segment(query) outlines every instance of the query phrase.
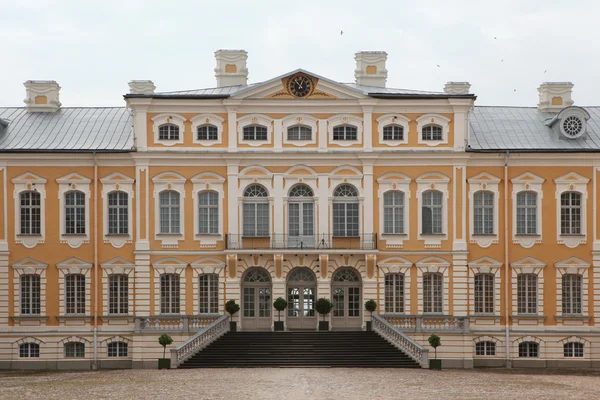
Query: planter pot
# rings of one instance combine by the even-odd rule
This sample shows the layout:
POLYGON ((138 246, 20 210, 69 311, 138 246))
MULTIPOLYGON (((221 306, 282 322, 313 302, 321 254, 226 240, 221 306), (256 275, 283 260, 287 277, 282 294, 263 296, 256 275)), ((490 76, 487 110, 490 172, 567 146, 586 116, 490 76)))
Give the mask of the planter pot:
POLYGON ((372 321, 367 321, 366 324, 366 331, 372 331, 372 321))
POLYGON ((275 321, 274 324, 274 330, 277 331, 284 331, 284 322, 282 321, 275 321))
POLYGON ((158 361, 158 369, 170 369, 171 363, 171 359, 169 358, 159 358, 158 361))
POLYGON ((429 360, 429 369, 432 370, 441 370, 442 368, 442 360, 440 359, 433 359, 429 360))
POLYGON ((236 332, 237 330, 237 322, 231 321, 230 322, 230 332, 236 332))
POLYGON ((329 331, 329 322, 327 321, 319 321, 319 331, 329 331))

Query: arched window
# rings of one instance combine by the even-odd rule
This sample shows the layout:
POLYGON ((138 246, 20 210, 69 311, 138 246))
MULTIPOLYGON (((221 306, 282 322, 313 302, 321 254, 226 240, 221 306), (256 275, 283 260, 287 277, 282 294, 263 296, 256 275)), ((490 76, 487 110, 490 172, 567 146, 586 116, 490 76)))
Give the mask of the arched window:
POLYGON ((216 126, 209 124, 205 124, 207 125, 202 125, 197 128, 197 140, 218 140, 218 129, 216 126))
POLYGON ((433 124, 429 124, 431 125, 427 125, 422 128, 422 140, 427 141, 436 141, 443 140, 443 130, 441 126, 433 124))
POLYGON ((199 313, 214 314, 218 313, 218 274, 203 274, 199 276, 199 313))
POLYGON ((20 292, 21 314, 26 315, 40 315, 40 305, 41 307, 40 296, 41 287, 40 284, 40 275, 34 274, 26 274, 20 276, 20 292))
POLYGON ((108 193, 108 233, 111 235, 128 235, 128 194, 122 191, 108 193))
POLYGON ((303 125, 294 125, 296 126, 289 127, 287 131, 287 139, 293 141, 293 140, 298 141, 307 141, 312 140, 312 130, 310 127, 303 125))
POLYGON ((357 140, 357 127, 352 125, 341 125, 333 127, 333 140, 350 141, 357 140))
POLYGON ((108 357, 127 357, 128 355, 128 343, 122 342, 110 342, 112 343, 108 343, 107 347, 108 357))
POLYGON ((516 198, 517 202, 517 213, 516 217, 517 223, 517 235, 537 235, 537 193, 532 191, 523 191, 518 193, 516 198))
POLYGON ((397 273, 385 274, 385 313, 404 313, 404 274, 397 273))
POLYGON ((270 222, 268 192, 263 186, 256 184, 248 186, 244 192, 243 215, 243 234, 247 237, 269 237, 269 226, 270 222))
POLYGON ((584 345, 583 343, 575 342, 569 342, 564 344, 564 357, 576 357, 580 358, 584 356, 584 345))
POLYGON ((39 344, 35 343, 24 343, 19 346, 19 357, 22 358, 39 358, 40 354, 39 344))
POLYGON ((336 188, 334 192, 333 209, 333 236, 344 237, 354 237, 359 236, 359 211, 358 192, 354 186, 347 184, 342 184, 336 188))
POLYGON ((561 194, 561 235, 581 235, 581 210, 582 212, 581 194, 577 192, 565 192, 561 194))
POLYGON ((423 276, 423 307, 424 313, 443 313, 443 275, 440 273, 425 273, 423 276))
POLYGON ((434 190, 426 191, 422 194, 422 234, 443 234, 443 216, 442 193, 434 190))
POLYGON ((475 354, 478 356, 495 356, 496 354, 496 343, 491 341, 483 341, 476 343, 475 354))
POLYGON ((254 141, 267 141, 267 127, 260 125, 250 125, 243 128, 243 140, 254 141))
POLYGON ((177 274, 170 273, 172 274, 163 274, 160 276, 161 290, 161 314, 180 314, 180 276, 177 274))
POLYGON ((70 191, 65 194, 65 234, 70 235, 83 235, 86 233, 85 224, 86 211, 85 202, 85 196, 83 192, 77 191, 70 191))
POLYGON ((404 193, 397 190, 385 192, 383 197, 384 219, 384 234, 404 234, 404 193))
POLYGON ((65 295, 66 305, 65 310, 66 314, 85 314, 86 310, 85 280, 85 275, 81 274, 70 274, 65 276, 65 295))
POLYGON ((244 278, 244 282, 252 283, 263 282, 270 282, 271 280, 270 276, 268 272, 262 268, 252 268, 245 274, 244 278))
POLYGON ((294 238, 302 237, 302 243, 306 245, 314 245, 314 209, 313 192, 311 188, 304 184, 297 184, 290 190, 288 202, 288 228, 291 244, 299 245, 299 243, 293 243, 294 238))
POLYGON ((332 278, 332 282, 360 282, 360 276, 354 268, 339 268, 334 274, 332 278))
POLYGON ((167 190, 160 193, 159 197, 160 217, 160 234, 180 234, 180 195, 177 191, 171 190, 167 190))
POLYGON ((20 234, 25 235, 41 235, 41 197, 38 192, 30 191, 20 193, 20 234))
POLYGON ((204 191, 199 193, 198 198, 199 216, 198 221, 199 225, 198 232, 200 234, 219 234, 219 197, 217 192, 211 191, 204 191))
POLYGON ((566 274, 562 276, 562 312, 564 315, 575 314, 582 314, 582 279, 581 275, 573 274, 566 274))
POLYGON ((494 274, 481 273, 474 276, 475 298, 475 313, 486 314, 494 314, 494 274))
POLYGON ((124 274, 111 274, 109 277, 109 314, 128 314, 128 297, 129 293, 128 284, 128 276, 124 274))
POLYGON ((389 124, 391 125, 384 126, 383 129, 383 140, 388 141, 400 141, 404 140, 404 129, 402 126, 394 124, 389 124))
POLYGON ((293 269, 290 273, 287 278, 289 282, 315 282, 315 276, 309 268, 303 267, 298 267, 293 269))
POLYGON ((494 234, 494 193, 487 191, 478 191, 473 195, 474 209, 474 234, 479 235, 490 235, 494 234))
POLYGON ((65 358, 84 358, 85 356, 85 344, 80 342, 69 342, 64 345, 64 354, 65 358))
POLYGON ((524 357, 528 358, 535 357, 539 357, 539 344, 535 342, 523 342, 519 344, 519 357, 524 357))
POLYGON ((179 140, 179 128, 177 125, 171 124, 164 124, 159 127, 159 140, 179 140))
POLYGON ((517 292, 518 314, 537 314, 537 293, 538 277, 534 274, 519 274, 517 277, 517 292))

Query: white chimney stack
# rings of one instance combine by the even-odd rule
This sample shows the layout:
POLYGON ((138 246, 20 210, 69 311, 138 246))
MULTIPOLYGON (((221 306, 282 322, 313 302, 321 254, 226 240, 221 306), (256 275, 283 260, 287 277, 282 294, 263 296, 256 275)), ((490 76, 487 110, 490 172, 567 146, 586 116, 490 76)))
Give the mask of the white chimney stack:
POLYGON ((246 85, 248 77, 247 60, 247 52, 243 50, 226 50, 222 49, 215 52, 215 56, 217 65, 214 70, 217 81, 217 87, 222 87, 240 85, 246 85))
POLYGON ((153 94, 156 88, 152 80, 133 80, 128 83, 130 91, 130 94, 153 94))
POLYGON ((58 111, 61 105, 59 98, 59 92, 61 88, 56 81, 33 80, 29 80, 24 83, 26 90, 26 97, 24 101, 26 105, 26 109, 30 112, 54 112, 58 111))
POLYGON ((384 88, 386 86, 387 74, 386 63, 387 57, 387 53, 383 51, 363 51, 355 53, 356 66, 355 73, 356 84, 360 85, 378 87, 384 88))
POLYGON ((444 92, 450 94, 469 94, 469 91, 471 86, 469 82, 456 82, 450 81, 446 83, 444 88, 444 92))
POLYGON ((570 82, 543 82, 538 89, 539 97, 538 107, 541 112, 558 112, 565 108, 573 105, 574 103, 572 99, 572 89, 574 85, 570 82))

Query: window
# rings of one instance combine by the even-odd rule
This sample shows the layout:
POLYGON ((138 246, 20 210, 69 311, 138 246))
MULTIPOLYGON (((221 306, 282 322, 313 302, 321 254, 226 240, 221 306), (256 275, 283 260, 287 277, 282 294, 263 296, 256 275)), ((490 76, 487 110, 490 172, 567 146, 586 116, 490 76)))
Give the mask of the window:
POLYGON ((19 346, 19 357, 22 358, 39 358, 40 355, 39 344, 35 343, 24 343, 19 346))
POLYGON ((218 226, 219 210, 218 204, 219 200, 218 193, 211 191, 200 192, 198 196, 199 214, 199 227, 198 234, 218 234, 219 232, 218 226))
POLYGON ((442 200, 442 193, 438 191, 427 191, 422 194, 423 198, 422 203, 422 234, 443 234, 442 221, 442 215, 443 211, 442 200))
POLYGON ((537 314, 537 293, 538 277, 534 274, 521 274, 517 276, 517 292, 518 314, 537 314))
POLYGON ((443 313, 443 275, 439 273, 427 273, 423 275, 423 281, 424 313, 443 313))
POLYGON ((584 345, 583 343, 575 342, 569 342, 564 344, 564 357, 583 357, 584 355, 584 345))
POLYGON ((310 127, 302 125, 297 125, 288 128, 287 133, 287 139, 290 140, 304 141, 308 141, 312 140, 312 131, 310 127))
POLYGON ((84 343, 76 342, 69 342, 71 343, 66 343, 64 346, 64 352, 65 358, 84 358, 85 356, 85 345, 84 343))
POLYGON ((480 191, 475 193, 473 197, 474 207, 474 234, 479 235, 490 235, 494 234, 494 193, 489 191, 480 191))
POLYGON ((523 342, 519 344, 519 357, 538 357, 539 355, 539 344, 535 342, 523 342))
POLYGON ((85 300, 85 275, 81 274, 70 274, 65 276, 66 304, 66 314, 85 314, 86 310, 85 300))
POLYGON ((581 235, 581 194, 576 192, 565 192, 561 194, 561 235, 581 235))
POLYGON ((160 234, 180 234, 180 195, 178 192, 171 190, 160 192, 159 198, 160 202, 160 234))
POLYGON ((213 125, 207 124, 205 125, 199 126, 197 129, 197 140, 218 140, 218 128, 213 125))
POLYGON ((111 235, 128 235, 128 194, 121 191, 113 192, 108 194, 108 233, 111 235))
POLYGON ((171 124, 164 124, 159 127, 159 140, 179 140, 179 128, 177 125, 171 124))
POLYGON ((399 125, 395 125, 391 124, 393 125, 388 125, 383 128, 383 140, 388 141, 400 141, 404 140, 404 128, 399 125))
POLYGON ((40 293, 41 289, 40 284, 40 275, 34 274, 28 274, 24 275, 21 275, 20 282, 21 295, 20 299, 21 305, 21 315, 39 315, 41 303, 40 300, 40 293))
POLYGON ((40 193, 29 191, 20 193, 20 235, 41 235, 41 198, 40 193))
POLYGON ((164 274, 160 276, 161 288, 161 314, 180 314, 180 276, 176 274, 164 274))
POLYGON ((218 313, 218 276, 215 274, 204 274, 199 276, 199 313, 215 314, 218 313))
POLYGON ((342 184, 336 188, 334 192, 333 209, 333 236, 344 237, 355 237, 359 236, 359 211, 358 192, 354 186, 347 184, 342 184))
POLYGON ((481 313, 494 314, 494 275, 490 274, 477 274, 474 279, 475 287, 475 313, 481 313))
POLYGON ((562 276, 562 313, 567 315, 570 314, 582 314, 582 276, 575 274, 566 274, 562 276))
POLYGON ((259 125, 251 125, 243 128, 243 140, 254 141, 267 141, 267 127, 259 125))
POLYGON ((517 194, 517 235, 537 235, 537 193, 530 191, 524 191, 517 194))
POLYGON ((268 192, 263 186, 254 184, 248 187, 244 193, 243 216, 243 235, 249 237, 269 237, 269 209, 268 192))
POLYGON ((404 275, 399 273, 385 275, 385 313, 404 313, 404 275))
MULTIPOLYGON (((288 230, 290 238, 311 238, 314 234, 314 214, 313 191, 309 186, 302 184, 298 184, 291 189, 289 194, 288 209, 288 230)), ((311 244, 311 240, 301 240, 300 244, 311 244)), ((296 244, 300 243, 292 242, 296 244)))
POLYGON ((107 348, 108 352, 108 357, 127 357, 128 355, 128 343, 122 342, 112 342, 108 344, 107 348))
POLYGON ((496 354, 496 343, 491 341, 482 341, 477 343, 476 342, 475 350, 475 354, 478 356, 495 356, 496 354))
POLYGON ((341 125, 333 128, 333 140, 339 140, 350 141, 357 140, 357 127, 350 125, 341 125))
POLYGON ((65 211, 65 234, 76 235, 83 235, 86 233, 85 220, 85 196, 83 192, 77 191, 70 191, 65 194, 65 203, 66 207, 65 211))
POLYGON ((124 274, 113 274, 109 276, 109 314, 128 314, 128 296, 129 292, 128 285, 128 276, 124 274))
POLYGON ((384 234, 404 234, 404 193, 400 191, 395 190, 393 191, 384 192, 383 206, 384 204, 384 234))
POLYGON ((439 141, 443 140, 443 129, 441 126, 437 125, 430 124, 423 127, 422 132, 422 140, 427 141, 439 141))

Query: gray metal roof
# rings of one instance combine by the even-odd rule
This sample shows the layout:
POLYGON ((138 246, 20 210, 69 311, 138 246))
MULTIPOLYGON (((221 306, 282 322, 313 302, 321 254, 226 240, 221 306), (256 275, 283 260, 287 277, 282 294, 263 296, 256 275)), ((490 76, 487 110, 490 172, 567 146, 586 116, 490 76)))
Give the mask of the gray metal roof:
POLYGON ((587 122, 587 131, 582 137, 575 139, 568 139, 545 124, 558 114, 542 112, 536 107, 513 107, 477 106, 469 114, 469 142, 470 150, 477 151, 501 151, 505 150, 520 151, 600 151, 600 107, 582 107, 590 114, 590 118, 587 122))
POLYGON ((53 113, 29 112, 24 108, 0 108, 0 119, 9 122, 5 128, 0 128, 0 152, 19 151, 68 151, 72 152, 83 151, 131 151, 133 147, 132 117, 130 111, 124 107, 88 108, 76 107, 74 108, 62 108, 53 113))

